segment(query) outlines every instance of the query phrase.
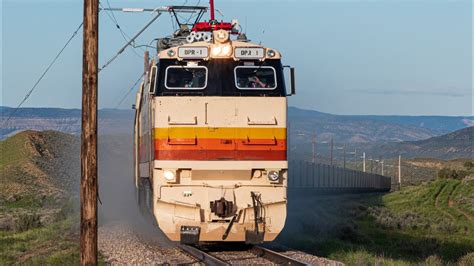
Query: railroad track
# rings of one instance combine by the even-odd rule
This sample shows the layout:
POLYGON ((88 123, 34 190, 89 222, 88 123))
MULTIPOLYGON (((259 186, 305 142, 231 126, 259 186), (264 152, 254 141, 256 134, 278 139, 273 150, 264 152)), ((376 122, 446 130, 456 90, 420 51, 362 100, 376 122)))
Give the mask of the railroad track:
MULTIPOLYGON (((259 246, 253 246, 247 250, 240 250, 236 252, 242 252, 242 256, 240 256, 239 260, 244 259, 248 260, 252 260, 252 258, 245 258, 244 253, 253 253, 256 257, 254 258, 260 260, 258 264, 261 264, 263 258, 267 263, 282 265, 311 265, 309 264, 284 255, 269 249, 259 246)), ((200 262, 206 265, 215 266, 232 265, 231 261, 236 260, 231 258, 224 258, 225 256, 215 254, 220 252, 211 251, 193 246, 187 245, 180 245, 179 248, 186 253, 197 259, 200 262)))

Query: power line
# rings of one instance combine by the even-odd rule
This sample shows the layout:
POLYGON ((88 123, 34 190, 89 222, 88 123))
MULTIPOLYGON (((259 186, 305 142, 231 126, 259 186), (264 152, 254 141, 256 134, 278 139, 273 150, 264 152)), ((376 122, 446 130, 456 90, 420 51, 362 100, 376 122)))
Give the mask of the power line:
MULTIPOLYGON (((114 13, 112 12, 111 13, 112 17, 113 17, 115 22, 116 22, 117 25, 118 23, 118 22, 116 18, 114 13)), ((106 0, 108 6, 111 10, 111 6, 109 0, 106 0)))
POLYGON ((47 73, 54 64, 65 49, 77 34, 82 27, 83 26, 83 22, 81 22, 77 28, 61 49, 56 55, 52 61, 43 72, 42 74, 25 96, 23 99, 13 111, 5 121, 3 124, 4 125, 8 122, 17 111, 29 97, 33 92, 37 86, 42 80, 47 73))
POLYGON ((114 56, 110 59, 100 68, 98 70, 99 73, 105 68, 111 64, 120 54, 124 52, 127 47, 134 43, 135 39, 137 38, 162 14, 159 12, 157 12, 157 13, 141 30, 123 46, 114 56))
MULTIPOLYGON (((109 19, 114 23, 116 28, 117 28, 121 35, 124 40, 128 42, 131 38, 128 34, 124 32, 124 31, 119 24, 117 19, 115 16, 114 12, 110 11, 111 7, 109 0, 106 0, 109 10, 105 9, 101 3, 99 1, 99 4, 103 10, 106 10, 106 12, 105 12, 109 19)), ((141 54, 140 56, 134 49, 132 50, 134 54, 141 58, 141 54)), ((134 43, 132 43, 132 47, 135 48, 137 48, 134 43)))
POLYGON ((122 103, 126 98, 133 90, 140 81, 144 75, 146 73, 142 73, 140 76, 127 92, 118 103, 114 108, 115 109, 117 109, 122 103))
MULTIPOLYGON (((106 10, 106 14, 112 22, 113 23, 114 23, 116 27, 119 31, 124 39, 127 41, 131 38, 123 31, 118 22, 118 21, 115 16, 114 13, 108 10, 103 7, 102 3, 99 2, 99 4, 103 10, 106 10)), ((111 9, 111 7, 109 1, 107 0, 108 8, 111 9)))

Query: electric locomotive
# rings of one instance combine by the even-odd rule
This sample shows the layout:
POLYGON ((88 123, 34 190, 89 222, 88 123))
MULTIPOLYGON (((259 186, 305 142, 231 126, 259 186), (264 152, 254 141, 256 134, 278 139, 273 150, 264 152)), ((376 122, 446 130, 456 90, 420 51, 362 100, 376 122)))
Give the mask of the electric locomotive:
POLYGON ((191 28, 182 25, 171 37, 158 40, 157 54, 145 62, 147 71, 137 94, 134 133, 135 183, 140 207, 151 215, 165 235, 171 240, 189 244, 202 242, 233 241, 255 244, 274 240, 284 227, 286 215, 288 174, 287 147, 287 96, 294 94, 294 70, 290 67, 290 88, 287 93, 281 56, 278 50, 250 42, 239 28, 236 20, 231 23, 217 22, 214 18, 211 0, 211 20, 203 22, 196 21, 191 28))

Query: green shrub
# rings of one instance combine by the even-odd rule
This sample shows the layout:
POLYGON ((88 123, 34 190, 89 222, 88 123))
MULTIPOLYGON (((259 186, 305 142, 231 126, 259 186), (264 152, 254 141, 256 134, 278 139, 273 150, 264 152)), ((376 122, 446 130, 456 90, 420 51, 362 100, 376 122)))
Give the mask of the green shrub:
POLYGON ((474 168, 474 162, 470 161, 464 163, 464 167, 468 170, 472 170, 470 169, 474 168))
POLYGON ((442 168, 438 173, 438 178, 443 179, 462 179, 466 177, 469 173, 469 172, 462 170, 456 170, 448 168, 442 168))
POLYGON ((339 239, 343 241, 348 241, 354 243, 368 243, 372 241, 368 238, 368 237, 361 233, 356 223, 350 222, 346 222, 348 223, 340 223, 335 226, 332 230, 333 230, 333 235, 334 235, 339 239))
POLYGON ((31 214, 24 214, 20 215, 15 224, 15 230, 19 232, 21 232, 26 231, 30 229, 39 227, 41 226, 40 217, 40 216, 35 213, 31 214))
POLYGON ((60 211, 56 214, 55 220, 58 221, 64 220, 74 213, 75 209, 74 208, 74 203, 72 199, 71 199, 64 203, 61 207, 60 211))

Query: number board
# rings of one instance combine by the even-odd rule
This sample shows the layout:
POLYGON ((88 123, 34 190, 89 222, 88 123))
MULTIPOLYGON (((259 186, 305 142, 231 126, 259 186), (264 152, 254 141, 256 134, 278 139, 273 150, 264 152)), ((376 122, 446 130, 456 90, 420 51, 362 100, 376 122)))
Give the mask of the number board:
POLYGON ((264 58, 264 48, 256 48, 240 47, 236 47, 235 50, 234 54, 235 58, 244 59, 260 59, 264 58))
POLYGON ((178 49, 178 57, 188 59, 198 59, 207 58, 208 56, 208 48, 206 47, 181 47, 179 48, 178 49))

